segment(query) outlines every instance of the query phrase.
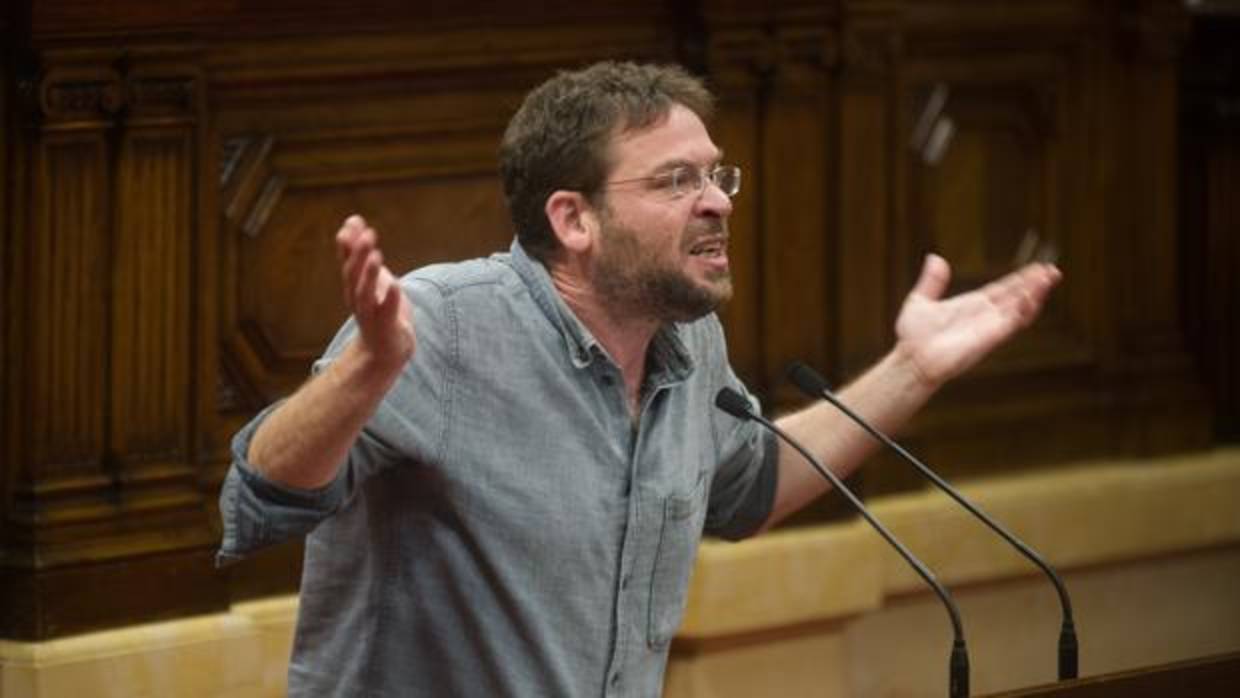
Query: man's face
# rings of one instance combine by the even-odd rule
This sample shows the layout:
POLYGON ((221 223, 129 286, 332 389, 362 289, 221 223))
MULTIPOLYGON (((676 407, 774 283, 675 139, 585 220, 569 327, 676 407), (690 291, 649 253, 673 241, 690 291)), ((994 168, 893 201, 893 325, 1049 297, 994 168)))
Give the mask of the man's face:
POLYGON ((691 190, 678 197, 666 189, 666 178, 659 179, 677 167, 714 168, 722 154, 712 142, 703 123, 692 111, 676 104, 665 119, 644 130, 619 134, 610 148, 614 166, 607 181, 625 183, 608 186, 600 217, 601 231, 592 277, 594 286, 607 303, 622 313, 653 318, 660 321, 689 321, 709 313, 731 296, 732 286, 726 250, 728 235, 726 221, 732 210, 730 198, 709 181, 702 191, 691 190))

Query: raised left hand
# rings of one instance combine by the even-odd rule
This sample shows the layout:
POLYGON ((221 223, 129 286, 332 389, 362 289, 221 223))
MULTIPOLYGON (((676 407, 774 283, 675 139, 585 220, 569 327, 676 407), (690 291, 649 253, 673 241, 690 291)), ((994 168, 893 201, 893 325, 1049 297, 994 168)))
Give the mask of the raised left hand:
POLYGON ((943 258, 932 254, 927 257, 917 284, 906 298, 896 323, 897 347, 912 363, 928 384, 938 386, 968 370, 1020 329, 1030 324, 1039 314, 1051 289, 1059 283, 1063 273, 1052 264, 1031 263, 978 289, 945 299, 941 297, 950 282, 951 269, 943 258))

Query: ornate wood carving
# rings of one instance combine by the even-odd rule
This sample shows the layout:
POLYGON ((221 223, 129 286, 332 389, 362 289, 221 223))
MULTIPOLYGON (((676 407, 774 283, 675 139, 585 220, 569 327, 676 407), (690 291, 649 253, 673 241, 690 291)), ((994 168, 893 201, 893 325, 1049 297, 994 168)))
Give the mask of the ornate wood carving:
MULTIPOLYGON (((77 614, 57 595, 53 577, 69 585, 91 565, 140 555, 201 556, 213 544, 192 454, 195 318, 191 304, 197 243, 197 195, 201 80, 180 50, 136 48, 132 50, 41 51, 22 125, 15 175, 29 198, 29 213, 22 218, 11 270, 25 300, 15 352, 16 398, 25 408, 11 415, 14 458, 0 561, 6 579, 0 621, 5 636, 35 638, 122 620, 126 615, 103 603, 90 616, 77 614), (8 594, 9 588, 27 590, 31 596, 8 594)), ((223 586, 208 583, 171 589, 164 601, 201 608, 221 606, 223 586)))
POLYGON ((84 117, 88 118, 115 114, 124 103, 119 83, 115 80, 101 78, 93 81, 84 79, 79 81, 45 81, 42 96, 42 107, 45 114, 53 120, 66 120, 76 117, 84 117))
POLYGON ((841 8, 840 62, 844 80, 855 83, 869 83, 875 86, 883 84, 898 70, 903 49, 902 19, 906 9, 906 3, 886 0, 842 0, 841 8))
POLYGON ((417 134, 399 133, 355 139, 317 135, 314 139, 297 142, 262 139, 257 151, 270 153, 270 158, 251 157, 234 177, 255 182, 248 197, 240 193, 227 199, 224 250, 225 268, 224 345, 229 361, 240 369, 245 383, 256 387, 270 401, 303 381, 310 361, 318 355, 345 316, 335 286, 322 281, 337 276, 332 235, 345 216, 357 209, 380 228, 390 263, 397 269, 407 269, 430 261, 481 255, 504 247, 511 236, 494 172, 493 150, 497 132, 488 129, 484 132, 438 133, 430 140, 417 134), (456 162, 438 159, 451 151, 456 162), (326 160, 333 161, 330 170, 321 167, 326 160))
POLYGON ((30 232, 20 243, 21 285, 31 291, 25 306, 28 334, 22 378, 27 408, 18 418, 23 425, 28 482, 99 473, 104 455, 106 427, 103 406, 107 388, 107 290, 110 251, 106 243, 111 204, 106 195, 109 151, 100 121, 94 129, 63 133, 52 132, 31 153, 34 204, 30 232))

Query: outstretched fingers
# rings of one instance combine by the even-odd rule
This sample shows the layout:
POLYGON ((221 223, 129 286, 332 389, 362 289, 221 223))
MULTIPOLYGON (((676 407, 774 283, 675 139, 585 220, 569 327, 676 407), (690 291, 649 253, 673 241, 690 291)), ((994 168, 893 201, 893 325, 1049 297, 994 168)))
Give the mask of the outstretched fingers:
POLYGON ((986 290, 986 295, 991 302, 1017 325, 1023 327, 1031 323, 1038 315, 1050 291, 1058 282, 1063 275, 1054 265, 1031 263, 992 283, 986 290))
POLYGON ((371 355, 383 359, 387 365, 399 365, 413 355, 416 343, 412 322, 412 308, 407 302, 398 280, 385 265, 384 255, 378 247, 378 233, 360 216, 354 215, 345 220, 336 236, 337 255, 341 262, 342 288, 346 306, 357 322, 362 344, 371 355))

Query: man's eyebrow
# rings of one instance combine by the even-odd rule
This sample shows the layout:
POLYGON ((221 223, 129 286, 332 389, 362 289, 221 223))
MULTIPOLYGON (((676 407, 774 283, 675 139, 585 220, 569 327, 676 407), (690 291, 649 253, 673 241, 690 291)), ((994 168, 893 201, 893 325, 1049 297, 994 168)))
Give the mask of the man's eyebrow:
POLYGON ((653 169, 652 174, 659 174, 673 170, 682 167, 696 167, 697 165, 691 161, 683 158, 678 158, 661 162, 653 169))
MULTIPOLYGON (((652 176, 664 173, 680 167, 691 167, 695 168, 702 167, 697 162, 684 158, 676 158, 659 163, 651 172, 652 176)), ((723 156, 723 150, 721 149, 716 152, 716 156, 706 165, 711 166, 717 166, 722 162, 723 156)))

